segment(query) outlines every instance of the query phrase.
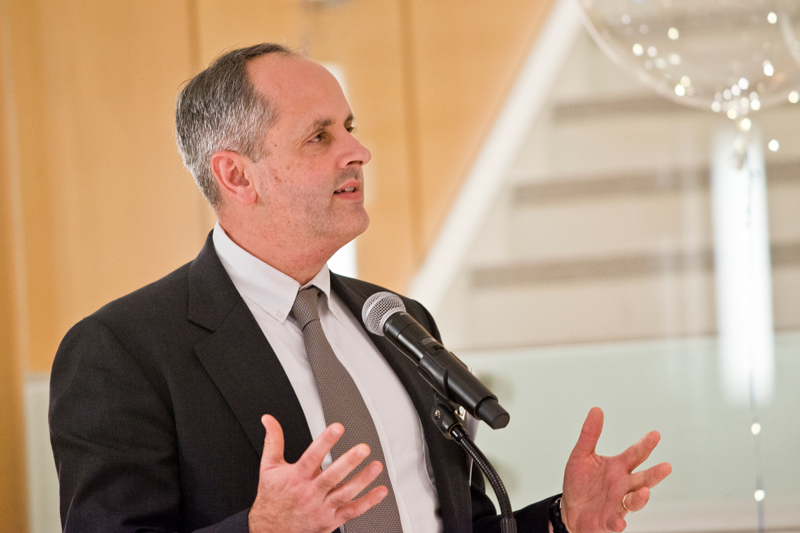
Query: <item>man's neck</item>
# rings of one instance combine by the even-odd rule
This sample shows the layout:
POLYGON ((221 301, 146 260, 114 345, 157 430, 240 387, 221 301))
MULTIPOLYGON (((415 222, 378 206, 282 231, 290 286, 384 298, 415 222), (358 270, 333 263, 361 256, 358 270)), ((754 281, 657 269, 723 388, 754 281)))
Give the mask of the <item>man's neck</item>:
POLYGON ((247 225, 238 225, 224 220, 220 217, 219 224, 231 240, 241 248, 260 260, 297 281, 301 286, 306 284, 318 273, 336 251, 322 246, 298 246, 298 243, 285 238, 281 235, 255 233, 246 229, 247 225))

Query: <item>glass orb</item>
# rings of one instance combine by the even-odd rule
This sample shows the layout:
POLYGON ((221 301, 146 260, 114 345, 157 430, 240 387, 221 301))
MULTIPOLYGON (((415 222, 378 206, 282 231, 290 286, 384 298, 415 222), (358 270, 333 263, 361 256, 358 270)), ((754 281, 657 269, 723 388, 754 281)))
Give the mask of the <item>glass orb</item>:
POLYGON ((589 32, 605 53, 644 83, 663 95, 679 103, 724 114, 736 121, 751 112, 789 101, 791 95, 800 85, 800 2, 796 0, 580 0, 589 32))

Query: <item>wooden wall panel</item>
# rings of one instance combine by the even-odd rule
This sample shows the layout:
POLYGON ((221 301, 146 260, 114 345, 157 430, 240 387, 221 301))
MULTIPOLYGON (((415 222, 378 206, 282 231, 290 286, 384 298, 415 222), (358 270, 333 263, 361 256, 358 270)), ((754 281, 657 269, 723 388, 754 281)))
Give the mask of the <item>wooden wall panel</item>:
POLYGON ((191 75, 187 4, 175 2, 110 3, 101 0, 83 1, 38 0, 14 22, 17 112, 20 117, 20 151, 25 239, 26 289, 29 303, 30 351, 26 356, 26 370, 48 371, 58 342, 72 324, 101 305, 163 275, 194 256, 210 225, 190 177, 183 169, 173 139, 173 101, 180 84, 191 75))
MULTIPOLYGON (((4 253, 0 255, 0 338, 0 418, 4 427, 0 433, 0 531, 25 531, 27 527, 26 501, 24 432, 22 410, 21 379, 17 331, 18 323, 15 305, 15 276, 13 270, 13 254, 4 253)), ((13 249, 13 239, 10 216, 8 159, 0 154, 0 246, 4 251, 13 249)))
POLYGON ((193 7, 196 11, 196 24, 199 64, 195 70, 200 71, 211 63, 216 57, 229 50, 264 42, 278 42, 294 49, 301 48, 304 36, 303 9, 302 3, 296 0, 194 0, 193 7))
POLYGON ((11 82, 8 16, 10 12, 7 0, 0 0, 0 416, 3 426, 0 436, 0 531, 27 531, 27 514, 24 435, 22 407, 20 360, 18 298, 17 286, 18 278, 15 267, 17 234, 19 220, 15 220, 15 197, 13 190, 17 177, 13 161, 13 110, 8 89, 11 82))
POLYGON ((499 4, 477 0, 453 2, 421 0, 408 0, 411 6, 411 23, 413 30, 413 62, 415 71, 418 131, 414 138, 418 145, 420 171, 415 186, 419 203, 417 210, 422 220, 420 242, 423 253, 432 244, 452 202, 509 92, 553 4, 554 0, 509 0, 499 4))

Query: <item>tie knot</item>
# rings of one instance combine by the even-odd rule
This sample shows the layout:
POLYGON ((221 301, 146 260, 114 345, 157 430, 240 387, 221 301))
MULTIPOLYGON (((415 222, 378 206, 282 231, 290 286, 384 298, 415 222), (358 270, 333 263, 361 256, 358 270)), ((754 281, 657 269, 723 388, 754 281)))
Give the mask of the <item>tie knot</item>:
POLYGON ((314 320, 319 320, 318 303, 319 289, 313 285, 299 291, 295 300, 291 313, 298 322, 302 330, 310 322, 314 320))

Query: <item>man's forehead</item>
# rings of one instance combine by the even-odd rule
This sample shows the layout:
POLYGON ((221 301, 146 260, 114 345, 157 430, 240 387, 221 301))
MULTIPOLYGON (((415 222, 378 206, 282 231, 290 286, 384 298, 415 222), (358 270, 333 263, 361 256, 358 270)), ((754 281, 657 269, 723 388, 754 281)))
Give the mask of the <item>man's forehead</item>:
POLYGON ((324 127, 339 121, 352 122, 352 115, 348 104, 337 81, 332 74, 320 65, 301 56, 277 54, 269 54, 255 58, 248 63, 248 72, 256 90, 265 96, 275 106, 280 122, 282 117, 290 118, 295 127, 303 130, 324 127))
POLYGON ((247 67, 248 73, 255 88, 269 97, 282 97, 299 95, 306 91, 317 91, 338 89, 338 84, 330 73, 323 67, 317 63, 298 55, 288 55, 277 53, 273 53, 257 57, 249 61, 247 67))

